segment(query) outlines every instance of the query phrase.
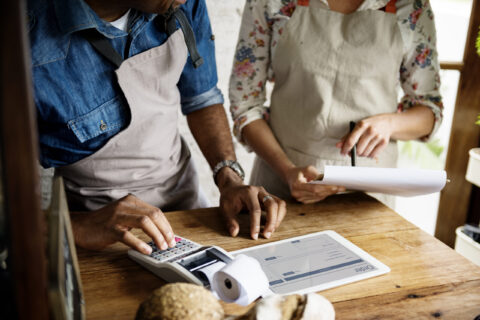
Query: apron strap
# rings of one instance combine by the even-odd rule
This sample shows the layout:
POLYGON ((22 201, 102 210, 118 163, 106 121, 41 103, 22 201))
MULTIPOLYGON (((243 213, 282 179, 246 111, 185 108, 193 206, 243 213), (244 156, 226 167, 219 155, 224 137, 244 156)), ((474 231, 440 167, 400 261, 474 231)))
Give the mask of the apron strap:
POLYGON ((385 7, 381 8, 381 10, 386 12, 387 13, 397 14, 396 13, 396 0, 390 0, 386 5, 385 7))
POLYGON ((179 23, 182 31, 184 35, 185 42, 194 66, 194 68, 200 67, 204 62, 197 49, 195 36, 189 22, 187 18, 182 10, 177 9, 169 14, 166 19, 167 33, 171 36, 176 30, 176 19, 179 23))
MULTIPOLYGON (((166 30, 169 36, 173 34, 176 30, 176 19, 179 23, 184 36, 186 45, 195 68, 200 67, 204 62, 197 49, 195 36, 188 20, 183 11, 179 10, 170 13, 165 19, 166 23, 166 30)), ((118 68, 119 68, 123 60, 122 56, 116 51, 108 39, 95 29, 88 29, 81 32, 84 38, 103 56, 118 68)))
POLYGON ((122 56, 117 52, 107 38, 95 29, 88 29, 81 32, 83 37, 103 56, 112 63, 118 68, 122 64, 123 60, 122 56))

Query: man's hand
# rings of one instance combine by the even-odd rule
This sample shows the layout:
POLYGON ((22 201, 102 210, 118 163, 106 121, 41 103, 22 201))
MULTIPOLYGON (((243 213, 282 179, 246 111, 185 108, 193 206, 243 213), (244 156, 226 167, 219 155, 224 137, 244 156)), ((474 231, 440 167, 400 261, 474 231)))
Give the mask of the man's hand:
POLYGON ((319 173, 315 167, 311 166, 305 167, 293 167, 287 170, 286 177, 290 190, 292 196, 298 201, 306 204, 313 203, 320 201, 331 195, 345 191, 345 187, 314 184, 308 184, 308 182, 315 180, 319 175, 319 173))
POLYGON ((270 194, 262 187, 244 185, 241 179, 230 168, 226 167, 219 172, 217 180, 221 194, 220 201, 220 208, 225 219, 230 234, 234 237, 239 233, 239 225, 236 216, 244 209, 248 209, 250 216, 250 232, 252 239, 257 240, 260 232, 260 224, 262 207, 266 212, 266 223, 263 232, 264 238, 270 238, 271 235, 281 223, 286 214, 286 202, 270 194))
POLYGON ((130 231, 133 228, 139 228, 152 238, 157 247, 163 250, 175 246, 175 241, 172 229, 166 218, 161 210, 144 202, 132 195, 128 195, 98 210, 90 212, 79 212, 71 214, 72 226, 76 244, 83 248, 97 250, 102 249, 118 241, 125 243, 128 246, 145 254, 150 254, 153 249, 143 241, 134 236, 130 231))

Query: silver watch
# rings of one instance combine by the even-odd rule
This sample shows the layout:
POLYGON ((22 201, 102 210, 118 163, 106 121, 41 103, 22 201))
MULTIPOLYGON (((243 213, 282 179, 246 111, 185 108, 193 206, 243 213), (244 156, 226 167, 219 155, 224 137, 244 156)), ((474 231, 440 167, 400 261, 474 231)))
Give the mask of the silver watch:
POLYGON ((218 162, 213 169, 213 175, 214 181, 216 181, 216 177, 218 173, 222 168, 227 167, 231 168, 243 181, 245 176, 243 169, 237 161, 233 160, 223 160, 219 162, 218 162))

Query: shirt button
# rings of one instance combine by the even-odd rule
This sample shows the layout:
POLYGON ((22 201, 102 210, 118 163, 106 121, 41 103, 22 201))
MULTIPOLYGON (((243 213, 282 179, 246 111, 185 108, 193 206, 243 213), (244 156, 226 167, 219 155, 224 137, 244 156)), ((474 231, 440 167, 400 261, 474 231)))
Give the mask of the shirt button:
POLYGON ((213 42, 215 39, 215 35, 212 34, 210 38, 213 42))
POLYGON ((107 125, 102 121, 104 120, 101 120, 100 129, 101 131, 105 131, 107 129, 107 125))

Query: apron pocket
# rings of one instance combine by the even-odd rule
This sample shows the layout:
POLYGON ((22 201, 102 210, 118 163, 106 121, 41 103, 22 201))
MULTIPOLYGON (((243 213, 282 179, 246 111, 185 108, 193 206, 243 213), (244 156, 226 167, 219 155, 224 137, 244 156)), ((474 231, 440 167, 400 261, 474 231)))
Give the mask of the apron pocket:
POLYGON ((106 135, 109 137, 114 135, 126 127, 130 121, 130 112, 124 99, 118 96, 117 96, 88 113, 75 119, 68 121, 68 128, 73 131, 79 142, 82 143, 101 135, 106 135))

